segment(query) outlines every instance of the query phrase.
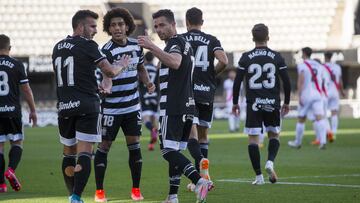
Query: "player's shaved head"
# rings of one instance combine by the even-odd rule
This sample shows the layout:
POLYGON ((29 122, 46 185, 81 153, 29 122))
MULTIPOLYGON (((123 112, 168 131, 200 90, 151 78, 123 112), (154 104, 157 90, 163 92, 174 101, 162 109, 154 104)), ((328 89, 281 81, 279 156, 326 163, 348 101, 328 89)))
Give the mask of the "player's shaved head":
POLYGON ((187 20, 190 25, 202 25, 203 23, 203 18, 202 16, 203 14, 201 10, 195 7, 191 7, 193 8, 188 9, 186 13, 186 22, 187 20))
POLYGON ((268 37, 269 33, 268 28, 265 24, 261 23, 257 24, 256 23, 252 29, 252 31, 253 41, 258 42, 264 42, 268 40, 268 37))

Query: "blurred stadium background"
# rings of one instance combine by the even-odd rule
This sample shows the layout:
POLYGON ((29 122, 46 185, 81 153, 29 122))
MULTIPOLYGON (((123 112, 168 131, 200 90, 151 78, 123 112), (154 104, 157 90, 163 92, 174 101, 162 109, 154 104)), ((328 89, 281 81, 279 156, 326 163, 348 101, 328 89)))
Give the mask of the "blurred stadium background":
MULTIPOLYGON (((215 0, 181 0, 177 1, 165 0, 130 0, 126 1, 118 0, 64 0, 60 1, 50 0, 0 0, 0 32, 10 36, 12 40, 12 56, 21 60, 26 66, 37 105, 40 119, 39 125, 57 124, 55 103, 56 97, 56 90, 51 62, 52 48, 57 41, 72 33, 71 18, 78 9, 90 9, 95 11, 100 15, 100 19, 108 9, 119 6, 127 8, 133 13, 138 27, 133 37, 143 33, 147 29, 154 40, 161 46, 164 46, 152 29, 152 21, 151 14, 158 9, 168 8, 174 11, 179 34, 186 31, 185 18, 185 13, 188 8, 196 6, 203 10, 205 20, 203 30, 218 37, 227 53, 230 60, 230 67, 237 67, 237 62, 243 52, 253 47, 250 30, 254 24, 262 22, 268 25, 270 30, 270 47, 281 52, 288 65, 293 89, 293 93, 296 93, 296 62, 300 60, 299 49, 305 46, 309 46, 315 50, 314 58, 318 58, 323 61, 323 53, 328 50, 335 51, 333 59, 342 66, 344 86, 346 90, 346 97, 341 100, 341 117, 360 118, 360 54, 360 6, 358 0, 215 0)), ((225 71, 218 79, 218 88, 216 93, 215 118, 225 118, 226 114, 223 110, 225 100, 222 85, 227 75, 225 71)), ((102 46, 109 38, 102 30, 102 21, 98 20, 98 33, 94 39, 102 46)), ((292 93, 292 110, 288 117, 296 117, 297 95, 292 93)))

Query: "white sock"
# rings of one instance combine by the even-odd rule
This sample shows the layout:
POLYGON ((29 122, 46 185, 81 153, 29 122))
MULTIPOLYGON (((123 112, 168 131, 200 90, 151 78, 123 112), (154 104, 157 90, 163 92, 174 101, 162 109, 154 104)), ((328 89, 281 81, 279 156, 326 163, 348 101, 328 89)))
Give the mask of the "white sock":
POLYGON ((168 199, 170 200, 175 199, 179 198, 178 197, 177 194, 170 194, 168 199))
POLYGON ((228 119, 229 125, 229 130, 231 131, 235 131, 235 117, 232 113, 231 116, 230 114, 228 119))
POLYGON ((299 123, 299 121, 296 125, 296 136, 295 138, 296 144, 301 145, 304 132, 305 128, 305 123, 299 123))
POLYGON ((338 126, 338 115, 332 115, 331 118, 331 128, 333 133, 336 134, 338 126))
POLYGON ((240 127, 240 116, 235 116, 235 121, 234 119, 235 124, 234 122, 235 126, 235 129, 239 129, 240 127))
POLYGON ((262 144, 263 144, 265 136, 266 130, 264 126, 263 125, 263 130, 262 128, 263 132, 259 135, 259 143, 262 144))
POLYGON ((326 144, 326 122, 323 118, 322 120, 316 121, 314 122, 315 130, 315 131, 317 135, 317 137, 319 137, 320 144, 323 145, 321 144, 326 144))
POLYGON ((331 131, 332 133, 332 129, 330 127, 330 123, 327 117, 326 119, 325 117, 324 121, 326 128, 326 132, 327 132, 331 131))
POLYGON ((317 121, 313 121, 313 129, 315 133, 315 136, 316 140, 320 140, 320 138, 319 138, 317 133, 316 132, 316 127, 315 122, 317 121))

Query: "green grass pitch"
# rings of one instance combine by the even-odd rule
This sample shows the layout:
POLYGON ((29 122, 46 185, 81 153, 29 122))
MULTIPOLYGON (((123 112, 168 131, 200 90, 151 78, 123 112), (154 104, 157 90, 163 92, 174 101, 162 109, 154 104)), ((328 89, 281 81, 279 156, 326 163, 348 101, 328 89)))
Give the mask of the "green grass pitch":
MULTIPOLYGON (((242 133, 232 134, 228 133, 226 121, 215 121, 211 130, 209 157, 211 162, 210 173, 216 188, 208 194, 208 203, 239 202, 327 202, 360 202, 360 121, 353 119, 341 119, 336 142, 328 145, 326 150, 320 150, 309 144, 314 137, 311 124, 307 123, 306 130, 302 148, 298 150, 289 148, 286 142, 294 138, 295 120, 288 119, 283 121, 283 131, 281 137, 281 147, 275 163, 275 168, 279 177, 277 185, 268 183, 262 186, 254 186, 249 183, 255 176, 247 153, 247 137, 242 133)), ((67 195, 61 172, 62 146, 59 142, 57 127, 47 127, 45 128, 27 128, 23 157, 16 173, 21 182, 23 187, 20 192, 14 192, 8 186, 9 192, 0 194, 0 202, 23 203, 68 202, 67 195)), ((160 155, 159 146, 152 152, 147 151, 147 143, 149 139, 149 132, 144 127, 142 141, 143 169, 141 187, 146 202, 160 202, 165 199, 168 191, 167 163, 160 155)), ((130 202, 131 179, 127 161, 128 154, 123 135, 119 134, 116 142, 110 152, 105 182, 105 189, 110 202, 130 202)), ((196 202, 194 193, 186 192, 186 186, 189 182, 183 175, 179 195, 180 202, 196 202)), ((85 202, 92 202, 95 188, 93 169, 92 173, 83 195, 85 202)), ((267 156, 267 150, 266 145, 261 151, 263 169, 267 156)), ((5 153, 7 154, 10 145, 6 144, 5 153)))

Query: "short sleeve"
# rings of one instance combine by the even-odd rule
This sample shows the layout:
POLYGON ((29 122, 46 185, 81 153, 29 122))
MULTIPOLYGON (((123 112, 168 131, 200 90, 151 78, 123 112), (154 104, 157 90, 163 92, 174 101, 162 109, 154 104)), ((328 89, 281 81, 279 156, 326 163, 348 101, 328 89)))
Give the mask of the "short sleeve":
POLYGON ((138 65, 142 65, 144 62, 144 55, 143 48, 140 47, 139 60, 139 61, 138 65))
POLYGON ((178 40, 175 38, 171 38, 168 42, 169 49, 168 53, 175 53, 182 54, 181 47, 182 47, 179 41, 180 40, 178 40))
POLYGON ((279 70, 287 69, 287 66, 283 57, 279 54, 278 56, 278 60, 277 64, 279 68, 279 70))
POLYGON ((21 84, 25 84, 29 82, 27 75, 26 70, 24 66, 21 62, 18 62, 17 66, 19 74, 19 83, 21 84))
POLYGON ((246 71, 246 54, 242 54, 241 58, 239 60, 238 65, 238 69, 240 69, 242 71, 246 71))
POLYGON ((297 66, 297 70, 298 74, 299 74, 304 71, 304 65, 302 64, 298 64, 297 66))
POLYGON ((216 50, 220 50, 224 51, 224 50, 221 45, 220 41, 215 37, 214 36, 213 45, 213 52, 218 51, 216 50))
POLYGON ((96 65, 98 63, 106 57, 99 48, 98 44, 94 41, 93 40, 89 40, 86 48, 87 50, 86 54, 87 53, 96 65))
POLYGON ((111 53, 107 50, 103 48, 101 51, 103 55, 104 54, 107 60, 112 64, 114 61, 114 60, 111 53))

